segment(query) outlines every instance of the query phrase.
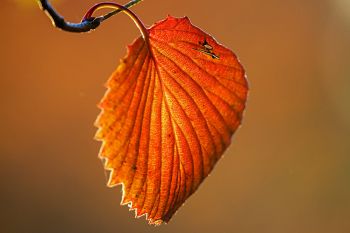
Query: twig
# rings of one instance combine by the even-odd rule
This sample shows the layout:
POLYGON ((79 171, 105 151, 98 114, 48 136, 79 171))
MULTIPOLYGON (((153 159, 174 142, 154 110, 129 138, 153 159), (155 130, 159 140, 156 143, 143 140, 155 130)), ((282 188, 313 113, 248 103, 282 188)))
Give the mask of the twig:
MULTIPOLYGON (((65 21, 65 19, 60 15, 57 12, 48 2, 47 0, 38 0, 39 5, 43 11, 45 11, 51 20, 54 26, 61 29, 65 31, 72 32, 80 33, 83 32, 88 32, 92 30, 97 28, 101 23, 101 22, 118 13, 121 12, 121 11, 122 10, 118 9, 106 14, 106 15, 94 18, 94 17, 86 19, 79 23, 72 23, 65 21)), ((125 8, 129 8, 133 6, 142 1, 143 0, 131 0, 130 2, 124 5, 125 8)))

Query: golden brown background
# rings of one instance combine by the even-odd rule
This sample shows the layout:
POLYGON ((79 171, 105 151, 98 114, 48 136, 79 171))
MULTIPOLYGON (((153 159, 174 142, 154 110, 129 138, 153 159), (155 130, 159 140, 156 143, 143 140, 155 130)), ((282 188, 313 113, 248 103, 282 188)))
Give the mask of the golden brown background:
MULTIPOLYGON (((93 123, 99 111, 96 106, 105 91, 103 85, 126 51, 125 46, 140 34, 130 19, 121 14, 106 22, 91 34, 72 34, 55 29, 33 0, 1 0, 0 7, 1 24, 0 41, 0 99, 1 103, 0 170, 0 232, 59 233, 173 232, 206 233, 343 233, 350 232, 350 0, 278 0, 166 1, 146 0, 133 9, 146 24, 150 25, 170 14, 174 16, 189 16, 194 24, 212 34, 220 42, 235 51, 246 68, 251 88, 243 125, 236 134, 231 145, 210 176, 180 210, 168 225, 158 227, 148 226, 144 219, 135 219, 127 207, 120 207, 121 188, 108 189, 105 185, 106 179, 101 163, 97 157, 100 143, 93 140, 95 129, 93 123)), ((85 11, 97 0, 55 0, 53 4, 69 21, 79 21, 85 11)))

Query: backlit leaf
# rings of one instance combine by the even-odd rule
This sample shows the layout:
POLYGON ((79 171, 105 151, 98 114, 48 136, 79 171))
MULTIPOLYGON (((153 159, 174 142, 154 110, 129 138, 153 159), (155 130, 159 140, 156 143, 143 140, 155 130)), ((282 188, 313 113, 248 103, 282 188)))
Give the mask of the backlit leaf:
POLYGON ((113 186, 119 184, 123 184, 123 193, 122 204, 127 204, 136 211, 136 216, 147 214, 148 222, 157 224, 169 221, 173 214, 198 187, 203 180, 207 176, 230 143, 233 134, 240 124, 247 96, 247 83, 243 68, 232 51, 219 44, 209 35, 191 24, 188 18, 174 18, 170 16, 148 29, 149 37, 149 45, 140 36, 128 49, 128 53, 106 84, 108 89, 99 106, 102 110, 96 122, 98 129, 96 139, 103 141, 99 156, 105 160, 105 168, 111 170, 108 185, 113 186))

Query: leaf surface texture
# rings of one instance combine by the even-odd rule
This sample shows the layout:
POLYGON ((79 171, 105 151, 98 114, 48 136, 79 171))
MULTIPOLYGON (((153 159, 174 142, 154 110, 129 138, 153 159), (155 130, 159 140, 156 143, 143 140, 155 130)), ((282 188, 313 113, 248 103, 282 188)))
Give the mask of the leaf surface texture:
POLYGON ((99 106, 102 110, 96 122, 98 129, 96 138, 102 141, 100 156, 105 162, 105 169, 110 170, 108 186, 123 185, 123 193, 122 204, 129 204, 138 217, 145 214, 150 223, 158 224, 169 221, 173 214, 198 187, 211 170, 229 145, 233 134, 240 124, 246 101, 248 88, 244 70, 234 53, 216 42, 212 37, 190 23, 188 18, 174 18, 170 16, 148 29, 149 43, 140 37, 129 46, 127 55, 106 83, 108 89, 99 106))

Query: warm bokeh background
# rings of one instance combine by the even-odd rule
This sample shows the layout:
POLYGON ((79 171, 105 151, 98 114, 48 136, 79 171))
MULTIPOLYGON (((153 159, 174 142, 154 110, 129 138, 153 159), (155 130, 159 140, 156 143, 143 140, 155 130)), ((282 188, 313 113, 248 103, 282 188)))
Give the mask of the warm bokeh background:
MULTIPOLYGON (((1 24, 0 49, 0 125, 1 129, 0 142, 0 233, 24 232, 29 233, 73 232, 86 233, 146 232, 173 233, 177 232, 224 233, 228 232, 251 233, 350 233, 350 0, 276 0, 166 1, 146 0, 133 9, 146 24, 152 24, 170 14, 174 16, 189 16, 194 24, 210 33, 238 54, 247 71, 251 90, 243 125, 235 136, 232 144, 210 176, 167 225, 155 228, 147 225, 144 219, 135 219, 127 207, 120 207, 121 188, 108 189, 105 185, 106 179, 101 163, 97 157, 100 144, 92 139, 95 131, 93 123, 99 111, 96 106, 105 91, 103 85, 126 51, 125 46, 140 34, 126 15, 119 15, 105 23, 95 32, 87 34, 71 34, 55 29, 33 0, 1 0, 0 7, 1 24)), ((96 0, 57 0, 52 3, 69 21, 77 21, 96 0)))

